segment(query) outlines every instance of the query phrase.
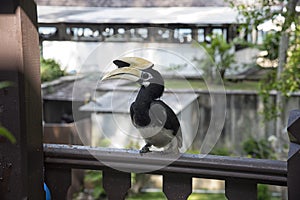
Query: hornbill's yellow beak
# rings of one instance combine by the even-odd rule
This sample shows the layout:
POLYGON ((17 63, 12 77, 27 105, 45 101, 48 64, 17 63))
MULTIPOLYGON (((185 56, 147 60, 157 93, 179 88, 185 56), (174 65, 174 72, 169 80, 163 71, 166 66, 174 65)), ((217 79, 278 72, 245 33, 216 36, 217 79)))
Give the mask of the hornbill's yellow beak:
POLYGON ((103 76, 102 81, 104 80, 113 79, 125 79, 136 82, 137 81, 141 78, 142 71, 138 69, 134 68, 127 67, 123 67, 114 70, 108 73, 103 76))
POLYGON ((117 60, 113 61, 119 68, 112 71, 108 73, 103 76, 102 81, 104 80, 113 79, 125 79, 136 82, 136 81, 140 80, 140 79, 142 75, 142 70, 147 69, 153 67, 153 63, 145 59, 137 57, 124 57, 117 60))

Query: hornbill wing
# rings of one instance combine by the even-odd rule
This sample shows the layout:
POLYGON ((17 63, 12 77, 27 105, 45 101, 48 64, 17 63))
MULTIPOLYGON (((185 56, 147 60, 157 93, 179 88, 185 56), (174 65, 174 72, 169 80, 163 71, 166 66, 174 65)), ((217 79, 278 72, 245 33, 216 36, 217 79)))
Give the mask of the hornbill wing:
POLYGON ((173 135, 178 139, 178 146, 181 147, 182 145, 182 134, 179 121, 175 113, 174 112, 167 104, 160 100, 155 100, 152 104, 151 102, 151 106, 150 113, 152 109, 153 110, 154 116, 161 125, 164 128, 170 130, 172 130, 173 135))
MULTIPOLYGON (((130 109, 130 113, 131 119, 133 123, 135 126, 144 127, 150 127, 155 128, 156 133, 160 132, 164 127, 166 123, 167 119, 167 113, 164 106, 158 103, 151 103, 150 108, 145 112, 141 113, 137 113, 135 112, 136 108, 136 104, 135 102, 131 104, 130 109)), ((142 108, 145 109, 147 108, 142 108)))
POLYGON ((151 105, 151 107, 155 106, 157 108, 153 110, 155 111, 155 117, 158 117, 160 121, 163 121, 164 123, 164 128, 173 130, 175 136, 180 127, 180 124, 178 119, 176 115, 172 109, 166 104, 163 101, 159 100, 155 100, 151 105), (159 105, 161 106, 156 106, 159 105))
MULTIPOLYGON (((172 131, 173 136, 175 136, 177 140, 178 147, 181 148, 182 146, 182 134, 179 121, 176 115, 172 109, 166 104, 163 101, 159 100, 154 100, 151 104, 150 106, 148 120, 150 117, 150 123, 145 124, 145 126, 150 127, 148 126, 152 127, 152 133, 148 136, 153 135, 151 136, 155 135, 160 132, 163 128, 172 131)), ((130 107, 130 113, 131 119, 134 125, 136 125, 136 123, 134 117, 136 113, 134 112, 135 103, 132 103, 130 107)), ((144 119, 148 118, 145 116, 142 116, 145 117, 144 119)))

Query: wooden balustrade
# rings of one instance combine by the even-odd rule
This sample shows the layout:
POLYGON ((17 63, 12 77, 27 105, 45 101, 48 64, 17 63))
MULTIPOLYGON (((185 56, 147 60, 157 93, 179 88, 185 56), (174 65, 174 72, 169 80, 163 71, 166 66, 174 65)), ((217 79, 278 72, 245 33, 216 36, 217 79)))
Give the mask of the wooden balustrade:
MULTIPOLYGON (((192 177, 225 180, 225 195, 230 200, 239 199, 243 193, 243 199, 256 199, 257 193, 257 183, 285 186, 287 183, 287 164, 283 161, 217 156, 208 155, 206 156, 200 155, 184 154, 170 164, 160 169, 153 171, 146 171, 150 174, 157 174, 163 176, 163 191, 168 199, 173 200, 186 199, 192 192, 192 177)), ((143 171, 151 169, 151 166, 155 166, 169 158, 159 153, 152 153, 140 155, 138 151, 130 150, 103 148, 95 148, 83 146, 77 146, 50 144, 45 144, 44 147, 46 181, 52 192, 54 199, 64 199, 67 191, 67 185, 70 185, 70 170, 75 168, 99 170, 103 171, 103 186, 110 200, 124 199, 131 185, 131 177, 130 170, 134 171, 143 171), (110 164, 124 170, 125 172, 110 168, 110 164), (101 158, 100 162, 94 157, 101 158), (68 178, 57 178, 66 176, 68 178)))

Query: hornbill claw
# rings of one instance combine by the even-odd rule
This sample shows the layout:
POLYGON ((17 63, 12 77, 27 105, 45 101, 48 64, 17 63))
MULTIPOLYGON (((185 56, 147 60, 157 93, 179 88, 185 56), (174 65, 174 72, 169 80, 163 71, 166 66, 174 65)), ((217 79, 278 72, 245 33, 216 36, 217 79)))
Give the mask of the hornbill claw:
POLYGON ((149 148, 151 145, 149 144, 147 144, 139 151, 142 155, 142 153, 146 153, 151 152, 149 148))

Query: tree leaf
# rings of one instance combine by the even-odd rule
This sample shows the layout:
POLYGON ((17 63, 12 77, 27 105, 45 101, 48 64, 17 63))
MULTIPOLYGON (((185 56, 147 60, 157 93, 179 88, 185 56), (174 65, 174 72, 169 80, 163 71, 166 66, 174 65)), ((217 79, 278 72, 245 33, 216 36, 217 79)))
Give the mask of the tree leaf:
POLYGON ((0 84, 0 89, 6 88, 13 85, 13 82, 7 81, 1 81, 0 84))
POLYGON ((5 137, 6 138, 12 143, 14 143, 12 144, 16 143, 16 139, 5 127, 1 126, 0 127, 0 135, 5 137))

